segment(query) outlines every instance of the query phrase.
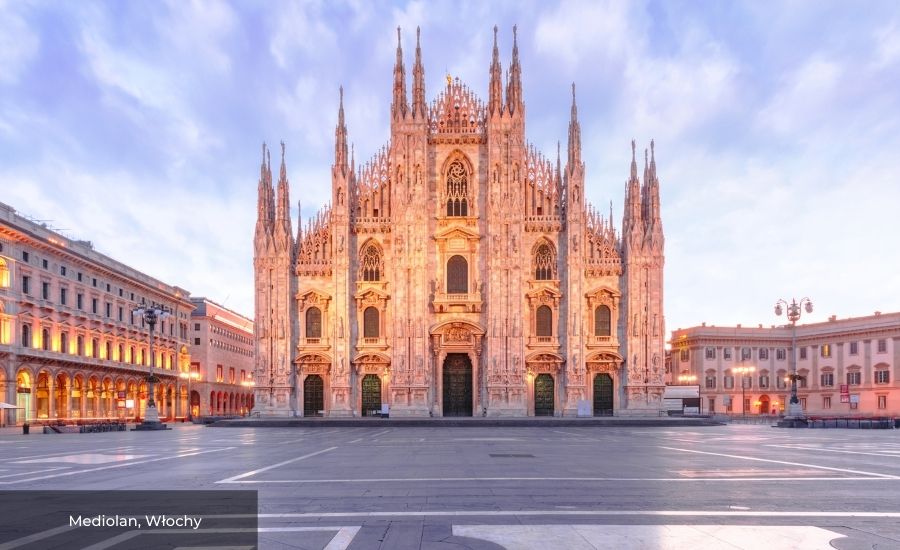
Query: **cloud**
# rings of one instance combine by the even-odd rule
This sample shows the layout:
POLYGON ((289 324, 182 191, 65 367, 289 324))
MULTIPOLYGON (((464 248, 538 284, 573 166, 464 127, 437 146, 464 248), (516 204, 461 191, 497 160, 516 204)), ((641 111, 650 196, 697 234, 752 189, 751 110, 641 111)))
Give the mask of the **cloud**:
POLYGON ((807 133, 820 122, 827 111, 827 107, 834 99, 838 84, 844 71, 842 66, 836 60, 826 59, 817 55, 807 61, 794 72, 788 75, 780 84, 779 90, 759 112, 758 122, 765 127, 782 134, 790 133, 794 134, 807 133))
POLYGON ((0 68, 0 85, 15 84, 37 54, 40 46, 40 39, 37 33, 30 28, 24 17, 14 10, 23 6, 12 2, 0 1, 0 68))
POLYGON ((337 42, 337 35, 324 16, 323 1, 283 3, 279 5, 281 9, 272 11, 275 21, 273 35, 269 44, 269 51, 280 67, 285 68, 312 58, 321 59, 321 53, 335 49, 337 42), (298 55, 303 59, 295 59, 298 55))

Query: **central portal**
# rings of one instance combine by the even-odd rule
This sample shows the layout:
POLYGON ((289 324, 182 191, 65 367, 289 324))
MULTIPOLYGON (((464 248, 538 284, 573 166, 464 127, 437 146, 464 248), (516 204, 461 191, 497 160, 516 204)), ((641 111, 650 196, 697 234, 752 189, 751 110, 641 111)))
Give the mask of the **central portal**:
POLYGON ((462 353, 452 353, 447 355, 443 367, 443 416, 473 416, 473 387, 472 378, 473 370, 469 355, 462 353))

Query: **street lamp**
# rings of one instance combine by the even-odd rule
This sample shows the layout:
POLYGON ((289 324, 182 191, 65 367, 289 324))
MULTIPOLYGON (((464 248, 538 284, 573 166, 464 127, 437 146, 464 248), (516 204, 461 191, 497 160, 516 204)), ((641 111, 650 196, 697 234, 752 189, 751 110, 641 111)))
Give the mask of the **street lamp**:
POLYGON ((194 380, 200 380, 200 373, 196 372, 181 372, 179 377, 188 381, 188 407, 187 420, 192 421, 193 412, 192 399, 191 382, 194 380))
POLYGON ((785 419, 789 421, 798 421, 805 424, 804 413, 799 401, 797 394, 797 382, 804 377, 797 374, 796 340, 796 323, 801 317, 802 309, 805 309, 806 313, 812 313, 813 309, 813 304, 809 298, 804 297, 798 302, 795 298, 789 303, 783 299, 779 299, 775 305, 775 314, 779 316, 786 312, 787 317, 791 324, 792 329, 791 336, 791 373, 787 376, 791 383, 790 394, 790 399, 788 407, 788 413, 785 419))
POLYGON ((141 305, 133 309, 132 315, 141 315, 144 321, 149 327, 150 372, 147 378, 148 390, 148 399, 142 423, 133 429, 137 430, 163 430, 168 428, 160 422, 155 400, 155 385, 160 379, 154 374, 155 356, 153 330, 159 320, 169 317, 171 313, 162 305, 154 304, 150 306, 141 305))
POLYGON ((742 416, 746 417, 746 404, 745 391, 746 387, 745 380, 747 376, 752 374, 755 370, 755 366, 749 366, 745 367, 741 366, 734 369, 734 372, 741 375, 742 404, 742 416))

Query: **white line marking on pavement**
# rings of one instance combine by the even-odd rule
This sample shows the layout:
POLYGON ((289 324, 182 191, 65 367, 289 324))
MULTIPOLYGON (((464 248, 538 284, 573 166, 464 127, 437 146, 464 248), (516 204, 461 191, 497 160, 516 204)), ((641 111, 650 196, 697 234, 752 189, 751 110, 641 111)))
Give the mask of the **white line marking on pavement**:
POLYGON ((57 471, 63 469, 67 469, 72 468, 69 466, 61 466, 57 467, 46 468, 39 470, 33 470, 11 474, 7 474, 0 476, 0 478, 5 478, 16 477, 26 475, 30 475, 47 472, 53 471, 57 471))
POLYGON ((660 446, 660 448, 677 451, 708 455, 763 462, 773 463, 796 466, 855 474, 871 476, 886 479, 900 479, 900 477, 892 475, 849 469, 831 467, 794 462, 752 457, 722 453, 718 453, 688 449, 684 449, 660 446))
POLYGON ((65 525, 58 527, 23 537, 0 545, 0 550, 10 550, 16 548, 66 532, 75 528, 74 526, 65 525))
MULTIPOLYGON (((257 528, 256 532, 329 532, 338 531, 323 550, 346 550, 359 530, 360 526, 319 526, 317 527, 293 527, 257 528)), ((85 548, 85 550, 105 550, 144 534, 183 534, 184 530, 172 529, 155 529, 153 530, 131 530, 85 548)), ((220 529, 204 529, 191 532, 195 534, 219 533, 223 534, 252 532, 252 529, 238 528, 222 528, 220 529)), ((0 546, 0 550, 5 550, 4 546, 0 546)))
POLYGON ((258 518, 285 518, 378 517, 454 516, 639 516, 684 517, 709 516, 722 517, 778 517, 873 518, 900 518, 900 512, 834 511, 799 511, 793 510, 779 511, 775 510, 769 511, 675 510, 485 510, 481 511, 473 510, 431 510, 429 511, 381 511, 298 513, 270 513, 258 514, 258 518))
POLYGON ((278 467, 302 460, 337 449, 338 447, 335 446, 298 457, 269 466, 251 471, 218 481, 215 483, 234 483, 243 478, 258 474, 278 467))
MULTIPOLYGON (((41 458, 68 455, 78 451, 70 450, 65 452, 47 453, 36 455, 13 457, 7 457, 8 461, 29 459, 34 458, 41 458)), ((90 452, 120 451, 129 451, 135 447, 130 446, 124 447, 114 447, 97 449, 89 448, 90 452)))
POLYGON ((391 429, 388 429, 383 431, 372 435, 370 439, 374 439, 382 435, 384 435, 392 431, 391 429))
MULTIPOLYGON (((558 482, 562 481, 581 482, 743 482, 784 482, 859 481, 886 481, 885 478, 873 477, 847 477, 806 477, 802 478, 794 477, 713 477, 703 478, 697 477, 687 478, 683 477, 675 478, 627 478, 605 477, 465 477, 443 478, 372 478, 350 479, 305 479, 283 480, 235 480, 231 478, 216 483, 241 483, 245 484, 280 483, 288 484, 347 483, 444 482, 455 482, 474 481, 478 482, 529 481, 541 481, 558 482)), ((888 478, 887 480, 900 480, 900 478, 888 478)))
POLYGON ((72 471, 62 472, 24 479, 4 481, 0 481, 0 484, 10 484, 27 482, 86 473, 130 466, 160 461, 199 455, 214 452, 218 452, 235 449, 235 447, 227 447, 187 453, 181 453, 176 455, 137 461, 124 463, 115 464, 85 469, 79 469, 72 471))
MULTIPOLYGON (((817 447, 805 447, 801 445, 793 444, 794 445, 780 444, 766 444, 767 447, 773 447, 820 452, 827 452, 847 454, 853 454, 891 458, 900 458, 896 455, 871 452, 853 451, 848 450, 828 449, 817 447)), ((885 450, 884 453, 896 453, 900 451, 885 450)))

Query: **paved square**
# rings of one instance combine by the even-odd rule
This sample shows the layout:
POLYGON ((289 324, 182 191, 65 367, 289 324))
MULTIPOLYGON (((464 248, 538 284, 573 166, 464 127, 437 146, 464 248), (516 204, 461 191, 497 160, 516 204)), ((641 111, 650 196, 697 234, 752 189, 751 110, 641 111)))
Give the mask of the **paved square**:
POLYGON ((256 489, 259 493, 261 548, 367 549, 540 548, 718 548, 813 549, 900 548, 900 441, 894 430, 779 430, 764 426, 739 425, 697 428, 553 427, 398 427, 208 428, 188 425, 166 432, 121 432, 0 437, 0 489, 256 489))

